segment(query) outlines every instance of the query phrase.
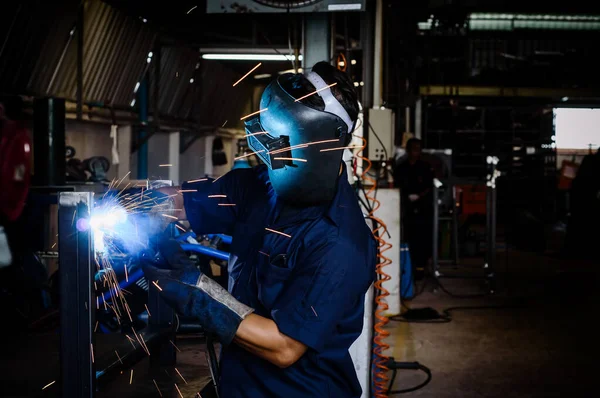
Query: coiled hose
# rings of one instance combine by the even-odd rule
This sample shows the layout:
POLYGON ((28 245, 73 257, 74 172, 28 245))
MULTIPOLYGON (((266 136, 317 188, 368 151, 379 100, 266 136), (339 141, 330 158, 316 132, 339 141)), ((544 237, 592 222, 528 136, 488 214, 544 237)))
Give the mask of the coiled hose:
POLYGON ((389 321, 385 314, 389 307, 385 299, 390 293, 383 287, 383 283, 391 279, 391 277, 383 271, 384 267, 392 263, 390 259, 382 254, 393 246, 384 240, 383 236, 387 231, 387 226, 382 220, 374 216, 374 214, 380 206, 380 202, 373 195, 377 187, 377 181, 370 178, 367 174, 372 165, 370 160, 362 156, 367 140, 360 136, 363 144, 356 156, 363 160, 363 170, 361 176, 362 182, 368 182, 370 186, 365 193, 366 201, 373 203, 366 218, 373 220, 373 234, 378 243, 378 248, 377 252, 378 260, 376 267, 377 278, 374 284, 376 291, 375 301, 377 305, 375 312, 376 323, 374 325, 373 352, 374 356, 373 361, 373 395, 377 398, 387 397, 388 385, 388 366, 389 358, 382 353, 390 346, 383 341, 390 333, 383 328, 389 321))

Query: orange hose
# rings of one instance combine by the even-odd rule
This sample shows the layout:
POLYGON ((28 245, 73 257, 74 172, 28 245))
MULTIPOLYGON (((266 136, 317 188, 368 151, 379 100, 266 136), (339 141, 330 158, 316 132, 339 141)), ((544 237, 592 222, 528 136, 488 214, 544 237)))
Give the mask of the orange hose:
MULTIPOLYGON (((368 181, 372 184, 365 194, 367 200, 372 203, 372 209, 367 217, 375 222, 377 226, 373 231, 374 236, 378 243, 378 262, 376 266, 376 271, 378 277, 374 285, 379 292, 376 297, 377 308, 375 312, 375 317, 377 321, 374 325, 374 347, 373 352, 375 356, 373 361, 375 366, 373 371, 374 395, 377 398, 387 397, 388 385, 389 380, 387 376, 388 368, 385 366, 389 358, 383 354, 384 350, 388 349, 390 346, 383 341, 390 333, 383 328, 390 321, 384 314, 389 307, 385 300, 389 293, 383 286, 384 282, 392 278, 382 270, 384 267, 392 263, 390 259, 382 254, 393 246, 382 238, 387 232, 387 226, 382 220, 374 216, 375 211, 380 207, 380 202, 372 195, 375 191, 377 186, 377 181, 370 178, 367 174, 372 165, 370 160, 360 155, 356 156, 360 158, 365 162, 361 176, 363 182, 368 181)), ((363 145, 358 154, 361 154, 364 150, 367 141, 362 137, 363 145)))

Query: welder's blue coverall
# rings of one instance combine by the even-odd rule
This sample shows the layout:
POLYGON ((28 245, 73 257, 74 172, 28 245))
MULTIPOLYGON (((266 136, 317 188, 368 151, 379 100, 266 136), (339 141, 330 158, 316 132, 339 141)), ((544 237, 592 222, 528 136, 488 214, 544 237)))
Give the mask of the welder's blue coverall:
POLYGON ((184 193, 185 209, 193 230, 198 234, 211 233, 230 234, 233 238, 229 266, 229 292, 239 301, 255 309, 256 314, 274 320, 282 333, 308 346, 307 352, 290 367, 282 369, 254 355, 233 343, 223 350, 221 359, 220 394, 222 398, 241 397, 336 397, 360 397, 361 390, 348 349, 363 331, 364 295, 375 277, 376 244, 360 210, 355 194, 348 183, 345 169, 339 178, 336 196, 329 205, 294 209, 278 200, 270 184, 266 166, 234 170, 216 180, 182 184, 182 190, 198 190, 184 193), (267 227, 292 237, 268 231, 267 227))

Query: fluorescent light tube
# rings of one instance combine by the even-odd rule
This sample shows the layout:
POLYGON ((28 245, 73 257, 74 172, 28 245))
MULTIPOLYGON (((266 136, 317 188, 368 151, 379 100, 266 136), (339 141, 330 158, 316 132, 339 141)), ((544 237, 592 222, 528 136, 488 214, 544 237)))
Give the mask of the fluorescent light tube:
MULTIPOLYGON (((228 54, 202 54, 202 59, 215 60, 239 60, 262 61, 295 61, 295 55, 273 54, 236 54, 230 53, 228 54)), ((303 57, 299 55, 297 60, 302 61, 303 57)))

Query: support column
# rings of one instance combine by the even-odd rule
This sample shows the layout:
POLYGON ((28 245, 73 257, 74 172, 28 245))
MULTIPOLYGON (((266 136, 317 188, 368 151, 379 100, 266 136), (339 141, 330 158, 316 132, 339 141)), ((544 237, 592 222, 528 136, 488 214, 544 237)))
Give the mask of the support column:
POLYGON ((85 2, 81 2, 78 12, 76 33, 77 31, 77 63, 76 76, 77 80, 76 95, 76 108, 77 120, 82 120, 83 112, 83 76, 84 44, 84 26, 85 2))
POLYGON ((90 229, 80 231, 78 220, 89 219, 93 200, 93 193, 85 192, 62 192, 59 197, 58 223, 59 239, 60 314, 60 329, 61 353, 60 358, 62 389, 62 397, 94 398, 96 380, 94 352, 94 325, 96 303, 92 286, 94 274, 93 259, 93 247, 90 229))
POLYGON ((375 19, 375 27, 374 50, 374 67, 373 74, 374 72, 373 85, 373 108, 379 108, 382 104, 382 70, 383 34, 383 7, 382 0, 376 0, 375 19))
POLYGON ((415 127, 415 137, 422 140, 422 98, 418 98, 416 101, 415 106, 415 119, 414 123, 415 127))
POLYGON ((65 103, 64 99, 46 98, 34 100, 33 143, 34 167, 34 183, 37 185, 63 185, 65 181, 65 103))
POLYGON ((169 134, 169 154, 168 163, 172 165, 169 168, 169 177, 168 179, 172 181, 173 185, 179 185, 180 157, 180 132, 173 132, 169 134))
MULTIPOLYGON (((148 125, 148 79, 147 75, 143 77, 138 90, 139 118, 140 123, 143 127, 139 132, 138 140, 144 141, 148 133, 146 128, 148 125)), ((137 179, 148 179, 148 143, 147 141, 140 145, 137 154, 138 165, 137 163, 137 179)))
POLYGON ((304 73, 309 72, 314 65, 321 61, 329 61, 331 58, 331 48, 330 39, 331 35, 330 22, 330 15, 327 13, 306 14, 304 25, 303 60, 302 62, 304 73))
POLYGON ((124 126, 120 126, 118 130, 118 139, 117 143, 119 158, 119 164, 117 178, 120 179, 124 178, 131 169, 131 151, 132 133, 132 129, 131 125, 126 125, 124 126))

